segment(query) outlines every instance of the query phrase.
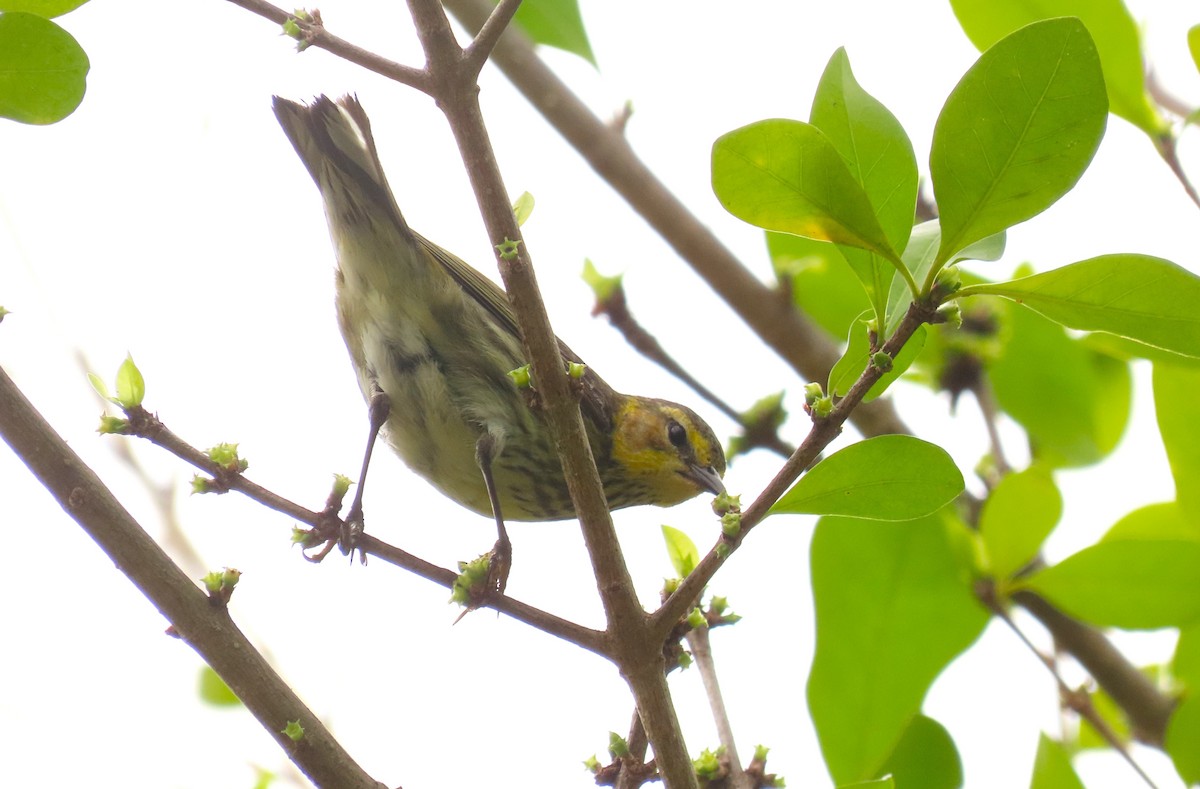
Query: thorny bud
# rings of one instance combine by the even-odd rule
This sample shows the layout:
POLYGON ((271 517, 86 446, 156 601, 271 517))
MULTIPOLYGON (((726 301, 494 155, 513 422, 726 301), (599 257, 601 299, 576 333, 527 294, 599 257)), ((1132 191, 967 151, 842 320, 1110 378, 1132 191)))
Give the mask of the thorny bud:
POLYGON ((486 553, 469 562, 459 561, 458 566, 460 573, 453 583, 450 602, 456 603, 462 606, 469 606, 473 599, 473 591, 486 586, 489 573, 491 554, 486 553))
POLYGON ((244 472, 248 467, 248 462, 238 456, 238 443, 222 443, 206 450, 206 455, 215 463, 227 471, 238 473, 244 472))
POLYGON ((305 734, 303 727, 298 720, 294 721, 288 721, 286 726, 281 732, 290 739, 295 742, 302 740, 305 734))
POLYGON ((826 396, 818 399, 811 405, 811 413, 814 418, 827 418, 832 411, 834 405, 831 397, 826 396))
POLYGON ((932 291, 932 296, 939 302, 958 291, 962 286, 961 272, 957 266, 947 266, 938 272, 932 291))
POLYGON ((732 538, 736 537, 741 530, 741 513, 737 511, 726 512, 721 518, 722 532, 726 537, 732 538))
POLYGON ((503 242, 495 246, 501 258, 506 261, 511 261, 516 259, 518 255, 518 249, 521 242, 505 238, 503 242))
POLYGON ((963 324, 963 314, 960 304, 955 301, 945 304, 938 308, 936 315, 938 322, 947 324, 956 329, 961 329, 963 324))
POLYGON ((630 755, 629 747, 627 741, 620 735, 614 732, 609 732, 609 753, 615 758, 621 758, 630 755))
POLYGON ((822 385, 818 382, 810 382, 804 386, 805 402, 810 408, 820 399, 824 396, 822 385))
POLYGON ((532 387, 531 365, 527 364, 506 373, 514 382, 518 389, 527 389, 532 387))
POLYGON ((354 483, 349 477, 341 474, 334 474, 334 484, 331 495, 340 501, 345 496, 349 489, 354 483))
POLYGON ((704 780, 710 781, 721 777, 723 768, 721 758, 724 754, 724 747, 720 746, 714 751, 706 748, 697 759, 693 760, 693 766, 698 777, 704 780))
POLYGON ((724 492, 714 498, 712 504, 712 508, 715 514, 720 515, 724 515, 731 512, 740 512, 740 494, 734 495, 724 492))
POLYGON ((885 373, 891 370, 893 365, 893 360, 891 356, 885 352, 878 351, 871 356, 872 365, 876 368, 885 373))
POLYGON ((622 275, 608 276, 601 274, 596 268, 590 259, 585 259, 583 271, 581 276, 585 283, 592 289, 597 305, 604 305, 622 285, 622 275))
POLYGON ((118 434, 123 434, 129 429, 129 422, 122 418, 102 414, 97 432, 103 435, 118 434))

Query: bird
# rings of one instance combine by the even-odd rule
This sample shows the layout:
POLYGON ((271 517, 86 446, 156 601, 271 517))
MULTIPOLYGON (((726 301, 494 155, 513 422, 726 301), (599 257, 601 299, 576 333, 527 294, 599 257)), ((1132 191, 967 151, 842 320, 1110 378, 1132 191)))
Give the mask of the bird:
MULTIPOLYGON (((357 97, 348 95, 335 100, 323 95, 306 104, 274 96, 274 115, 321 193, 336 259, 335 296, 338 324, 367 403, 386 404, 379 412, 380 434, 405 464, 452 500, 477 513, 495 518, 505 540, 503 520, 548 521, 572 518, 575 512, 550 430, 543 415, 510 373, 526 364, 515 315, 503 289, 456 256, 411 229, 401 213, 382 168, 367 115, 357 97)), ((667 400, 618 393, 586 365, 578 382, 581 413, 609 509, 646 505, 671 506, 703 493, 724 493, 725 455, 716 434, 693 409, 667 400)), ((563 367, 583 361, 559 339, 563 367)))

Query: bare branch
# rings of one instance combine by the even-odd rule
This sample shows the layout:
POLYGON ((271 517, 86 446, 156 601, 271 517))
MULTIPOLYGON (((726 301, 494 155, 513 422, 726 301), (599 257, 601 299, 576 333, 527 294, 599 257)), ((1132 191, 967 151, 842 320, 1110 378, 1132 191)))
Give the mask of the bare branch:
POLYGON ((116 499, 96 475, 41 417, 4 371, 0 370, 0 434, 65 510, 80 525, 171 624, 172 631, 193 647, 227 684, 300 769, 317 785, 382 789, 385 785, 371 778, 338 743, 313 712, 308 709, 235 625, 225 604, 208 596, 180 570, 116 499), (303 739, 294 741, 282 732, 294 720, 303 727, 303 739))
POLYGON ((429 77, 426 71, 401 64, 354 45, 327 31, 319 19, 311 20, 301 18, 263 0, 227 0, 232 3, 280 25, 291 22, 304 33, 304 45, 323 49, 364 68, 426 93, 430 93, 429 77))
POLYGON ((502 0, 495 7, 485 23, 481 27, 471 44, 464 51, 464 56, 470 70, 477 76, 491 54, 501 35, 508 26, 519 7, 521 0, 502 0))
MULTIPOLYGON (((740 532, 734 537, 722 537, 657 611, 652 614, 654 633, 663 640, 724 562, 740 544, 748 532, 764 518, 773 504, 818 456, 841 432, 842 426, 860 404, 870 389, 883 375, 883 371, 870 364, 826 418, 814 418, 813 427, 800 445, 750 506, 742 514, 740 532)), ((919 326, 934 319, 935 314, 933 306, 912 303, 897 329, 880 350, 894 359, 919 326)))
MULTIPOLYGON (((637 156, 620 130, 600 121, 538 57, 527 38, 510 27, 500 39, 491 58, 542 115, 619 194, 656 230, 771 348, 808 380, 824 380, 840 355, 834 344, 818 327, 761 283, 706 226, 677 198, 637 156)), ((910 432, 887 401, 876 400, 854 411, 854 424, 867 435, 910 432)), ((487 0, 447 0, 446 6, 470 30, 479 30, 492 10, 487 0)))

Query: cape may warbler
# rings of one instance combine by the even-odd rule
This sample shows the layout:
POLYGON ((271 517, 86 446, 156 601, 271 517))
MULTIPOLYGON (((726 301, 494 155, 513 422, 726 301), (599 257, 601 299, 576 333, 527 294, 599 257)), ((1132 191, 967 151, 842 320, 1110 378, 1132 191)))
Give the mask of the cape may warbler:
MULTIPOLYGON (((391 403, 383 433, 400 458, 450 498, 479 513, 495 516, 486 486, 487 460, 502 516, 518 520, 556 520, 575 515, 549 429, 508 373, 526 364, 514 315, 502 289, 453 255, 411 230, 402 216, 383 173, 366 114, 356 98, 348 95, 335 102, 321 95, 309 106, 275 97, 273 110, 322 195, 337 259, 336 296, 339 324, 365 397, 381 391, 391 403)), ((582 414, 610 508, 647 504, 671 506, 705 491, 721 493, 726 458, 711 428, 690 409, 668 401, 619 394, 588 368, 582 376, 582 414)), ((564 361, 581 361, 559 341, 564 361)))

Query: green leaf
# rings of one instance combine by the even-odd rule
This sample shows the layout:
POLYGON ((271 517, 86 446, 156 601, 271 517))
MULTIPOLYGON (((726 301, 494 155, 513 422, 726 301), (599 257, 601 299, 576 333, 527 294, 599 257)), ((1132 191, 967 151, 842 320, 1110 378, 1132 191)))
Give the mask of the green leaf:
POLYGON ((688 535, 681 531, 667 525, 662 525, 662 531, 671 563, 679 578, 686 578, 696 566, 700 559, 700 554, 695 544, 688 535))
POLYGON ((1082 338, 1087 346, 1112 357, 1124 360, 1145 359, 1156 363, 1161 362, 1178 366, 1188 366, 1200 368, 1200 358, 1187 356, 1142 344, 1126 338, 1103 332, 1088 333, 1082 338))
POLYGON ((126 360, 119 367, 116 379, 116 394, 113 400, 125 410, 142 404, 145 394, 145 385, 143 377, 133 361, 131 356, 127 356, 126 360))
POLYGON ((918 179, 917 165, 912 146, 902 126, 887 108, 863 89, 854 78, 845 49, 839 48, 830 59, 815 94, 810 117, 811 124, 821 130, 841 155, 856 182, 861 185, 872 205, 892 249, 901 250, 907 243, 914 221, 918 179))
POLYGON ((1034 23, 1014 32, 987 50, 956 86, 938 118, 933 137, 930 168, 942 229, 942 244, 937 257, 944 262, 962 248, 1041 213, 1073 187, 1091 161, 1104 131, 1107 115, 1104 80, 1094 43, 1079 19, 1066 18, 1034 23))
POLYGON ((989 617, 973 596, 969 580, 959 564, 949 531, 965 528, 942 513, 907 523, 883 523, 827 516, 818 522, 811 544, 812 581, 816 616, 816 648, 807 691, 809 707, 829 772, 838 784, 878 776, 909 726, 934 678, 980 635, 989 617))
POLYGON ((1170 261, 1144 255, 1125 253, 1096 257, 1037 274, 1006 282, 974 285, 962 289, 960 295, 994 294, 1020 302, 1062 325, 1078 330, 1107 332, 1158 348, 1193 357, 1200 357, 1200 282, 1200 278, 1170 261))
POLYGON ((1181 628, 1174 655, 1170 666, 1171 672, 1177 681, 1193 689, 1200 690, 1200 625, 1194 625, 1189 627, 1181 628))
POLYGON ((962 475, 946 451, 933 444, 906 435, 884 435, 857 442, 827 457, 811 469, 771 508, 770 513, 833 515, 888 521, 905 521, 930 515, 955 498, 965 488, 962 475))
MULTIPOLYGON (((916 159, 910 142, 901 125, 885 106, 861 88, 855 79, 845 49, 838 49, 828 63, 815 94, 810 117, 811 124, 822 131, 841 155, 855 180, 863 189, 893 250, 904 250, 913 226, 918 180, 916 159)), ((882 325, 885 319, 887 295, 896 270, 888 260, 866 250, 846 248, 843 254, 864 287, 882 325)))
POLYGON ((1193 521, 1200 524, 1200 443, 1196 436, 1200 428, 1200 369, 1159 364, 1153 366, 1153 382, 1157 420, 1175 483, 1177 501, 1182 511, 1193 521))
POLYGON ((963 774, 961 760, 954 742, 949 733, 940 723, 919 713, 911 719, 898 744, 880 771, 884 775, 891 774, 901 787, 919 787, 923 789, 957 789, 963 785, 963 774))
POLYGON ((891 259, 896 258, 867 196, 827 137, 815 127, 798 121, 777 119, 761 121, 732 131, 715 140, 712 155, 713 191, 728 212, 756 226, 819 240, 830 241, 871 250, 891 259))
POLYGON ((1163 540, 1200 540, 1200 521, 1186 517, 1176 501, 1146 505, 1129 512, 1114 524, 1103 536, 1102 540, 1146 539, 1163 540))
POLYGON ((211 706, 224 707, 241 706, 241 700, 216 673, 211 667, 205 665, 200 669, 198 687, 198 692, 200 699, 211 706))
POLYGON ((535 43, 555 47, 579 56, 596 67, 596 61, 584 25, 577 0, 523 0, 513 19, 535 43))
POLYGON ((1153 136, 1161 134, 1168 126, 1157 113, 1146 90, 1144 72, 1145 58, 1141 50, 1138 27, 1122 0, 1023 0, 1019 3, 982 0, 951 0, 951 4, 965 32, 977 48, 984 50, 1005 35, 1031 22, 1056 17, 1079 17, 1094 39, 1101 63, 1111 111, 1153 136))
POLYGON ((1042 733, 1040 737, 1030 785, 1031 789, 1084 789, 1084 785, 1071 764, 1070 758, 1063 746, 1042 733))
POLYGON ((770 509, 770 513, 817 514, 876 520, 908 520, 925 517, 946 505, 963 491, 962 474, 944 448, 908 435, 879 435, 843 448, 815 465, 770 509))
POLYGON ((1171 757, 1175 767, 1181 778, 1191 787, 1200 781, 1200 697, 1193 693, 1183 698, 1174 711, 1168 724, 1165 744, 1167 752, 1171 757))
POLYGON ((826 391, 830 396, 843 397, 865 370, 870 353, 869 327, 870 311, 864 311, 851 322, 847 338, 846 347, 842 355, 831 369, 827 382, 826 391))
POLYGON ((870 780, 839 785, 838 789, 895 789, 895 780, 890 776, 875 780, 870 780))
MULTIPOLYGON (((842 356, 830 371, 827 388, 827 392, 839 397, 844 396, 863 373, 871 357, 868 330, 866 323, 869 312, 863 312, 851 325, 846 348, 842 356)), ((922 350, 928 334, 926 327, 922 325, 918 327, 892 363, 892 367, 871 387, 862 402, 869 402, 880 396, 910 367, 922 350)))
POLYGON ((766 236, 768 250, 778 279, 786 284, 795 305, 799 308, 835 339, 841 340, 845 335, 847 327, 869 304, 863 289, 837 245, 793 235, 767 231, 766 236))
POLYGON ((988 496, 980 515, 979 529, 987 554, 990 570, 997 579, 1006 579, 1024 567, 1036 555, 1044 541, 1057 523, 1062 514, 1062 499, 1050 473, 1041 467, 1033 466, 1023 471, 1006 475, 988 496))
MULTIPOLYGON (((940 227, 936 219, 915 226, 902 256, 903 261, 918 283, 926 279, 935 262, 940 245, 940 227)), ((998 260, 1003 254, 1006 244, 1006 233, 1000 232, 973 244, 955 254, 949 263, 967 259, 989 261, 998 260)), ((888 317, 888 334, 894 331, 903 318, 912 297, 907 285, 900 278, 892 282, 887 311, 888 317)))
POLYGON ((1063 328, 1022 307, 1013 307, 1005 312, 1005 341, 998 357, 987 366, 993 389, 1000 407, 1028 430, 1035 459, 1052 466, 1080 466, 1095 463, 1114 449, 1128 422, 1132 395, 1132 382, 1128 364, 1091 350, 1084 342, 1068 337, 1063 328))
MULTIPOLYGON (((1110 695, 1100 687, 1086 693, 1088 698, 1099 719, 1119 742, 1132 743, 1132 735, 1129 720, 1122 709, 1110 695)), ((1063 745, 1071 752, 1077 753, 1087 750, 1102 750, 1110 747, 1107 738, 1091 722, 1081 719, 1074 740, 1064 740, 1063 745)), ((1149 673, 1143 669, 1142 674, 1149 673)))
POLYGON ((532 213, 535 203, 534 197, 527 191, 521 194, 514 203, 513 210, 518 226, 522 226, 532 213))
POLYGON ((70 115, 81 103, 86 87, 86 76, 90 67, 87 55, 72 36, 53 22, 40 16, 20 12, 0 13, 0 115, 24 123, 42 125, 54 123, 70 115))
POLYGON ((0 0, 0 12, 27 12, 47 19, 56 17, 69 12, 82 5, 87 0, 0 0))
POLYGON ((1200 70, 1200 25, 1195 25, 1188 30, 1187 35, 1187 40, 1189 51, 1198 70, 1200 70))
POLYGON ((1031 576, 1025 584, 1071 615, 1100 626, 1111 626, 1129 629, 1151 629, 1189 625, 1200 619, 1200 542, 1183 540, 1112 540, 1099 543, 1031 576))

